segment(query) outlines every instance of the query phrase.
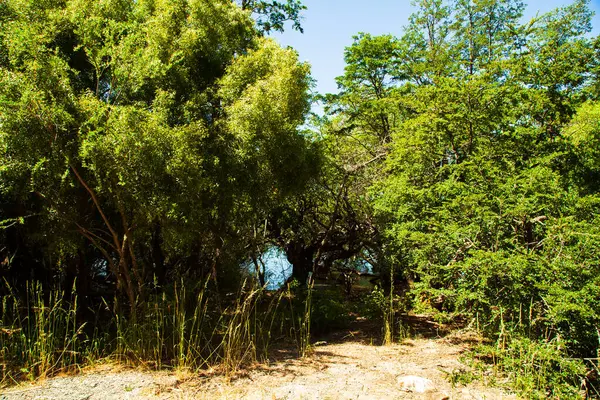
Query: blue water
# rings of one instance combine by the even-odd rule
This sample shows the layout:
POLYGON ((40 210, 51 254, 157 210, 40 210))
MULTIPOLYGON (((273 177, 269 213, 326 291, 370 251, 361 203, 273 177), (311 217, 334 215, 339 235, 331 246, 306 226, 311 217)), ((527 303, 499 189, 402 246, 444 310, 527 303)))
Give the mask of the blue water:
MULTIPOLYGON (((267 290, 277 290, 287 281, 292 274, 292 266, 287 259, 285 252, 280 247, 272 246, 261 255, 262 265, 264 265, 266 286, 267 290)), ((362 258, 356 257, 352 259, 343 261, 343 265, 347 268, 349 267, 361 273, 373 273, 373 266, 362 258)), ((255 274, 255 266, 251 261, 247 261, 244 266, 251 274, 255 274)))
MULTIPOLYGON (((275 246, 272 246, 260 256, 262 263, 258 262, 264 266, 265 274, 266 288, 269 290, 277 290, 285 283, 292 273, 292 266, 287 259, 285 253, 282 249, 275 246)), ((254 263, 251 261, 246 261, 242 266, 254 275, 256 272, 254 263)))

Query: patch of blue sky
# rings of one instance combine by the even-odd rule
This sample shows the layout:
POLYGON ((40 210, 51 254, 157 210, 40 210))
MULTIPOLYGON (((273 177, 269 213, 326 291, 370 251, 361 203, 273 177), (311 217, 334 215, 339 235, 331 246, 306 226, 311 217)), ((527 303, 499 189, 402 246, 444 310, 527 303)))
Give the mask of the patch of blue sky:
MULTIPOLYGON (((352 36, 362 31, 374 35, 385 34, 402 35, 403 27, 408 24, 410 14, 415 10, 410 0, 373 0, 366 2, 362 0, 302 0, 308 8, 304 13, 303 26, 304 34, 292 30, 290 25, 283 34, 276 33, 272 35, 281 45, 294 47, 298 52, 302 61, 308 61, 312 66, 312 75, 317 81, 315 90, 319 93, 334 93, 338 90, 334 79, 344 72, 344 49, 352 43, 352 36)), ((543 14, 556 8, 570 5, 572 1, 560 0, 532 0, 524 2, 528 4, 523 20, 529 20, 537 14, 543 14)), ((596 12, 592 22, 593 26, 592 34, 596 35, 600 34, 600 0, 594 0, 589 3, 591 9, 596 12)))

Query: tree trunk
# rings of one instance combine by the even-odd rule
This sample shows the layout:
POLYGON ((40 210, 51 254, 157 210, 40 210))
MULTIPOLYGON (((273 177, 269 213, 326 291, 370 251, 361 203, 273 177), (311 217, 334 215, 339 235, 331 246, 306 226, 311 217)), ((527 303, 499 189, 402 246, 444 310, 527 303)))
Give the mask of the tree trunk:
POLYGON ((263 287, 264 287, 266 283, 265 278, 264 262, 263 264, 262 261, 259 263, 259 259, 254 255, 251 256, 252 260, 254 264, 257 277, 262 288, 263 287))
POLYGON ((154 273, 154 275, 159 285, 162 286, 166 283, 166 276, 165 259, 164 254, 162 251, 162 230, 160 222, 157 220, 155 220, 151 243, 152 243, 152 251, 151 251, 154 273))
POLYGON ((288 245, 287 245, 285 249, 288 261, 292 264, 292 274, 290 279, 296 279, 301 285, 305 285, 308 279, 309 273, 312 272, 315 252, 314 246, 305 247, 303 244, 293 243, 288 245))

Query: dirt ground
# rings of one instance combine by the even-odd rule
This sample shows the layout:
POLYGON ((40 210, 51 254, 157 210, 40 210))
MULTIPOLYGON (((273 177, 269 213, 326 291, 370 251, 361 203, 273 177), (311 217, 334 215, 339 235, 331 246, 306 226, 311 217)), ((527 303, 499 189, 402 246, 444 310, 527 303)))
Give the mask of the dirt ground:
POLYGON ((464 386, 453 387, 448 379, 448 374, 465 367, 459 360, 460 355, 472 344, 472 339, 465 335, 450 335, 445 337, 413 338, 391 346, 380 346, 356 332, 348 331, 343 337, 315 345, 312 356, 299 360, 291 350, 274 350, 274 360, 266 364, 258 364, 229 379, 215 372, 208 371, 199 375, 163 372, 146 372, 131 370, 95 369, 76 376, 58 377, 9 389, 0 395, 0 400, 31 400, 164 399, 250 399, 254 400, 295 399, 382 399, 428 399, 432 400, 453 399, 517 399, 499 389, 486 387, 477 382, 464 386), (411 376, 428 379, 434 385, 425 394, 402 386, 398 381, 411 376))

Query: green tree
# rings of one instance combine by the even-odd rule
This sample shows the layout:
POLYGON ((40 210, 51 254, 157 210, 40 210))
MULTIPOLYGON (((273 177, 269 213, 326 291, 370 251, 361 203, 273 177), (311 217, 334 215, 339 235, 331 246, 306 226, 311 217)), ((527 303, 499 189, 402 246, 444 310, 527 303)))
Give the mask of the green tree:
POLYGON ((359 198, 368 198, 367 217, 382 236, 378 260, 415 280, 413 294, 416 306, 479 318, 487 332, 498 335, 506 325, 518 330, 527 324, 530 336, 564 339, 571 355, 593 355, 597 349, 597 292, 595 288, 598 243, 594 225, 597 203, 597 171, 595 160, 596 104, 585 100, 595 99, 596 39, 589 39, 590 12, 584 0, 521 24, 524 5, 519 1, 439 1, 420 1, 402 37, 359 35, 346 53, 346 72, 338 80, 340 93, 326 96, 329 117, 324 130, 335 144, 332 158, 337 166, 366 165, 370 166, 352 174, 356 206, 359 198))
POLYGON ((257 25, 263 32, 268 33, 272 31, 282 32, 286 22, 292 22, 293 29, 303 32, 301 24, 301 12, 307 8, 298 0, 286 0, 285 2, 273 0, 269 1, 259 0, 236 0, 243 10, 248 10, 257 15, 256 21, 257 25))
MULTIPOLYGON (((400 122, 393 134, 387 174, 372 188, 376 209, 399 267, 417 277, 415 295, 418 302, 448 311, 484 318, 490 332, 498 332, 500 324, 522 323, 524 304, 531 308, 530 328, 540 335, 549 330, 571 341, 570 350, 577 354, 592 354, 597 345, 594 339, 596 296, 588 285, 596 274, 595 266, 582 264, 584 279, 579 280, 571 263, 580 254, 592 254, 596 244, 592 227, 587 222, 595 209, 596 195, 589 186, 581 186, 591 165, 582 161, 593 144, 593 129, 585 121, 594 115, 592 105, 584 105, 575 121, 569 122, 586 97, 589 74, 594 62, 591 41, 583 35, 589 28, 590 13, 583 1, 553 12, 522 26, 518 24, 522 11, 521 2, 459 1, 444 9, 448 18, 446 42, 440 46, 448 56, 427 80, 401 83, 398 103, 407 105, 408 113, 399 108, 400 122), (550 293, 561 293, 571 299, 581 295, 577 310, 567 307, 556 294, 548 301, 550 293), (560 252, 552 245, 559 236, 565 238, 560 252), (579 227, 564 232, 566 220, 579 227)), ((431 14, 432 2, 423 2, 414 22, 404 40, 416 41, 402 44, 401 48, 423 48, 423 38, 428 37, 427 20, 417 16, 431 14)))
POLYGON ((249 15, 231 1, 200 0, 177 2, 165 0, 96 2, 87 0, 45 3, 12 1, 3 2, 1 47, 4 57, 0 72, 0 177, 2 196, 10 205, 23 200, 26 209, 13 210, 14 218, 35 215, 47 246, 57 249, 46 257, 52 266, 93 246, 95 257, 103 259, 120 292, 125 294, 132 309, 154 275, 164 279, 167 265, 196 264, 215 277, 226 267, 236 268, 244 251, 246 234, 254 221, 269 213, 274 203, 301 190, 311 172, 310 159, 311 146, 298 130, 309 108, 309 66, 298 62, 296 52, 279 48, 273 41, 260 38, 249 15))
POLYGON ((285 250, 288 259, 293 266, 292 277, 303 283, 311 271, 323 277, 335 269, 347 269, 351 260, 358 259, 378 267, 381 242, 374 220, 368 190, 373 180, 381 178, 380 172, 388 150, 393 131, 398 124, 397 99, 394 94, 400 63, 398 41, 391 36, 374 37, 368 34, 360 34, 354 37, 354 43, 345 50, 346 74, 336 79, 341 93, 322 96, 329 117, 317 122, 312 134, 321 154, 320 173, 315 179, 311 180, 308 191, 290 201, 281 203, 269 224, 270 230, 276 244, 285 250))

